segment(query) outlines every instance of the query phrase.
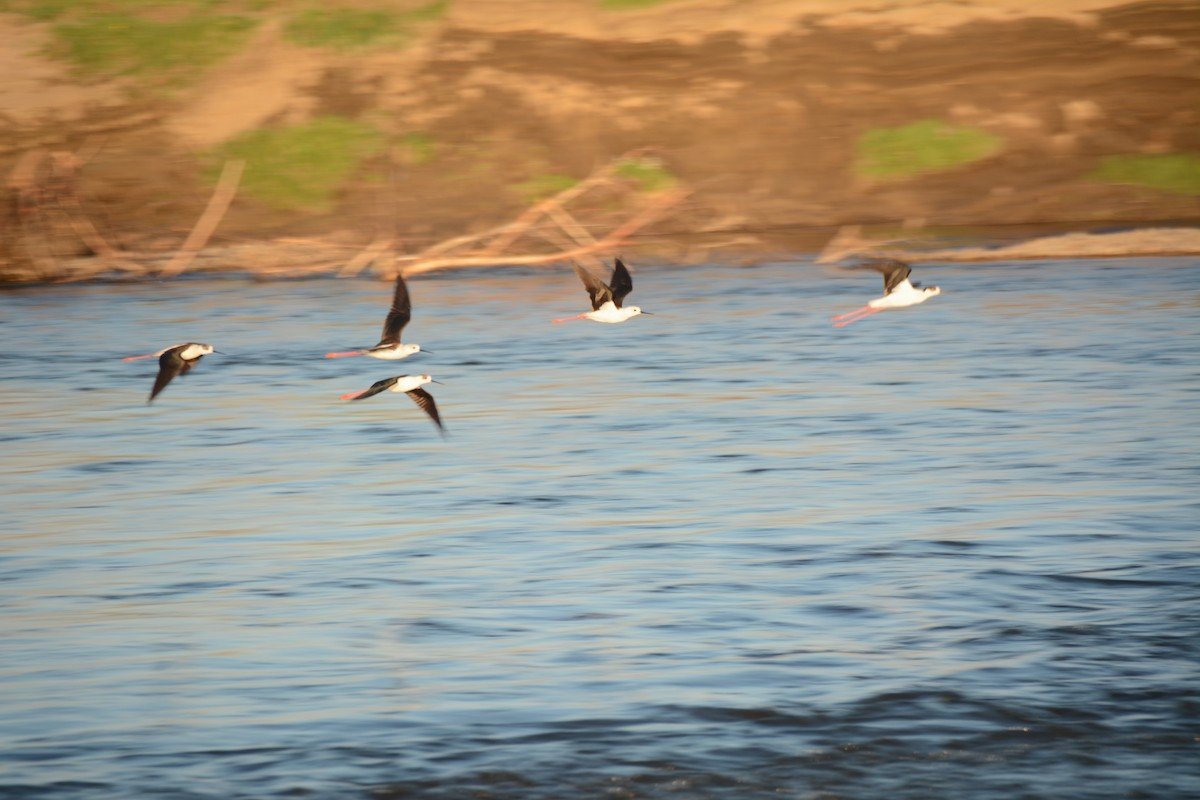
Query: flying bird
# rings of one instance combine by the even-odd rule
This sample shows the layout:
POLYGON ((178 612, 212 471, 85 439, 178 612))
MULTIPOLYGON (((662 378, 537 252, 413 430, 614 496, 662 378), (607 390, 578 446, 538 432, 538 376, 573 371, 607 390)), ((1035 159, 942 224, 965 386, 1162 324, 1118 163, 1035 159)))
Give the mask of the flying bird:
POLYGON ((912 270, 909 265, 901 261, 888 259, 865 262, 854 266, 855 269, 872 269, 882 273, 884 280, 884 296, 871 300, 863 307, 833 318, 834 327, 841 327, 857 321, 877 312, 915 305, 941 293, 941 289, 937 286, 922 288, 920 284, 908 281, 912 270))
POLYGON ((383 360, 399 360, 421 351, 421 347, 416 344, 401 344, 401 333, 412 317, 412 306, 407 287, 402 275, 397 274, 392 304, 385 319, 380 340, 377 344, 369 348, 342 352, 331 352, 326 354, 326 358, 332 358, 363 355, 383 360))
POLYGON ((340 397, 344 400, 360 400, 368 398, 385 391, 400 392, 407 393, 421 409, 427 413, 444 435, 444 429, 433 396, 421 387, 428 383, 440 383, 427 375, 411 376, 407 374, 379 380, 366 390, 345 394, 340 397))
POLYGON ((594 321, 613 324, 625 321, 632 317, 643 314, 650 315, 636 306, 622 307, 623 300, 632 290, 633 286, 631 277, 622 259, 618 258, 614 260, 614 269, 610 282, 606 284, 577 263, 572 262, 574 269, 588 291, 593 310, 573 317, 554 319, 556 323, 586 318, 594 321))
POLYGON ((219 352, 207 344, 189 342, 166 348, 155 353, 138 356, 126 357, 123 361, 130 361, 155 357, 159 358, 159 370, 147 403, 151 403, 175 377, 187 374, 198 361, 205 355, 219 352))

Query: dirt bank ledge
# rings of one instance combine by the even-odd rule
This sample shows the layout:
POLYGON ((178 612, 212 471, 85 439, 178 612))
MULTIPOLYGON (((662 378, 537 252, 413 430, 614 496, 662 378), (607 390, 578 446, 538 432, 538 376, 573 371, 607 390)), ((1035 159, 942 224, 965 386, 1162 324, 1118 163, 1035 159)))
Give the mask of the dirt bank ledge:
MULTIPOLYGON (((502 222, 518 213, 527 201, 513 187, 543 174, 583 177, 597 164, 635 147, 655 146, 669 169, 695 189, 685 214, 663 220, 649 233, 729 235, 745 250, 758 234, 779 228, 827 230, 854 224, 924 227, 1047 224, 1074 227, 1167 220, 1200 224, 1197 197, 1087 179, 1103 157, 1118 154, 1200 153, 1200 2, 1169 0, 1139 3, 1002 1, 983 3, 688 0, 634 13, 599 12, 591 2, 457 0, 442 22, 406 52, 347 56, 287 44, 272 24, 261 26, 253 48, 185 94, 155 101, 128 101, 119 82, 78 84, 25 48, 11 75, 38 63, 41 77, 7 81, 1 95, 10 124, 0 138, 0 169, 7 173, 29 148, 90 152, 80 175, 80 204, 97 227, 117 248, 174 250, 202 212, 212 187, 204 180, 204 147, 249 128, 332 114, 370 120, 392 138, 419 131, 437 145, 436 157, 421 166, 382 155, 344 188, 331 211, 280 211, 240 194, 220 223, 213 245, 297 235, 329 237, 350 248, 365 246, 385 227, 414 248, 502 222), (1003 139, 1002 150, 976 163, 896 181, 868 180, 855 172, 855 143, 863 132, 935 118, 984 130, 1003 139), (62 89, 51 98, 38 92, 38 81, 62 89), (371 177, 384 170, 394 179, 382 185, 371 177)), ((26 42, 44 29, 5 16, 0 35, 26 42)))

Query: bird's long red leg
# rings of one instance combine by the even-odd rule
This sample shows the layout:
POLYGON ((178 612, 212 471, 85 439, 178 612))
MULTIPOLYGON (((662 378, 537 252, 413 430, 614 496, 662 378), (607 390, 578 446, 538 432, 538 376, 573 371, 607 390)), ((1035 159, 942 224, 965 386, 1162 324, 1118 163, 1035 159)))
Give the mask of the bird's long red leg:
MULTIPOLYGON (((859 314, 846 319, 836 318, 842 320, 833 322, 834 327, 842 327, 865 318, 866 317, 884 310, 880 308, 872 308, 868 307, 865 310, 861 309, 859 314)), ((845 317, 851 315, 842 315, 845 317)))
POLYGON ((566 318, 553 319, 551 322, 558 323, 580 319, 586 318, 586 313, 575 316, 566 318))
POLYGON ((867 305, 841 315, 833 317, 832 320, 835 321, 843 319, 847 317, 854 316, 869 310, 871 307, 867 305))
POLYGON ((335 352, 330 352, 325 355, 326 358, 336 358, 354 356, 362 355, 362 351, 355 350, 357 351, 335 352))
POLYGON ((143 359, 147 358, 151 358, 155 356, 155 354, 145 354, 147 355, 142 355, 122 358, 123 361, 130 361, 143 359))
POLYGON ((366 389, 362 391, 354 392, 342 395, 340 399, 344 400, 353 399, 365 393, 366 389))
POLYGON ((834 327, 842 327, 858 321, 876 312, 876 309, 867 309, 869 310, 863 311, 856 316, 851 316, 832 323, 834 327))

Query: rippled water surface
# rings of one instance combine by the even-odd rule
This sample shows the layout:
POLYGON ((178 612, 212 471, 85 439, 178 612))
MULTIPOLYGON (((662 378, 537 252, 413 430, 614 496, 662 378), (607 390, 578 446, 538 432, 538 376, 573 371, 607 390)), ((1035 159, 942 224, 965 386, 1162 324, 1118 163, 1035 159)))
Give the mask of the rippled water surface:
POLYGON ((881 293, 879 276, 784 262, 755 268, 640 268, 631 300, 656 313, 618 326, 548 320, 582 311, 587 298, 570 271, 473 273, 411 280, 416 313, 404 336, 433 351, 401 362, 321 358, 325 351, 374 343, 390 296, 386 283, 326 280, 267 284, 232 279, 21 289, 0 294, 4 506, 0 516, 0 795, 6 798, 864 798, 1177 798, 1200 795, 1200 553, 1200 329, 1195 260, 1131 260, 919 267, 913 277, 944 287, 928 304, 833 330, 829 318, 881 293), (444 439, 406 396, 388 393, 353 405, 337 398, 386 376, 427 371, 450 436, 444 439), (145 406, 157 364, 119 359, 192 339, 222 349, 145 406))

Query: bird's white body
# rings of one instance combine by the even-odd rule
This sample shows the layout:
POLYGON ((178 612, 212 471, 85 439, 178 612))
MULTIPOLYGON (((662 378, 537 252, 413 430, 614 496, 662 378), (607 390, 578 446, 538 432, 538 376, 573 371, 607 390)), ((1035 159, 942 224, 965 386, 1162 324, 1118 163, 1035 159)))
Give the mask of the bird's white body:
POLYGON ((419 375, 417 376, 402 376, 392 385, 388 389, 388 391, 400 393, 406 393, 425 385, 434 381, 429 375, 419 375))
POLYGON ((377 347, 362 351, 362 354, 373 358, 387 361, 404 359, 416 353, 420 352, 421 348, 416 344, 395 344, 397 345, 386 347, 377 347))
POLYGON ((872 300, 867 304, 869 308, 881 310, 907 307, 921 303, 928 299, 941 293, 940 287, 915 288, 909 280, 905 279, 886 295, 872 300))
POLYGON ((932 297, 939 295, 941 291, 939 287, 921 287, 910 282, 909 277, 912 271, 908 264, 892 259, 874 259, 856 266, 857 269, 871 269, 879 272, 883 275, 885 294, 881 297, 870 300, 865 306, 833 318, 834 327, 842 327, 884 310, 903 308, 919 304, 932 297))
POLYGON ((186 361, 194 360, 195 358, 215 352, 211 346, 203 344, 193 343, 187 343, 183 345, 178 344, 167 347, 153 353, 144 355, 125 358, 126 361, 148 358, 158 358, 169 351, 178 348, 183 347, 184 349, 180 351, 180 357, 186 361))
POLYGON ((598 322, 614 324, 623 322, 642 313, 640 307, 635 306, 620 308, 610 301, 603 304, 600 308, 582 315, 588 319, 598 322))
POLYGON ((214 348, 208 344, 189 343, 179 354, 184 361, 193 361, 202 356, 214 353, 214 348))

